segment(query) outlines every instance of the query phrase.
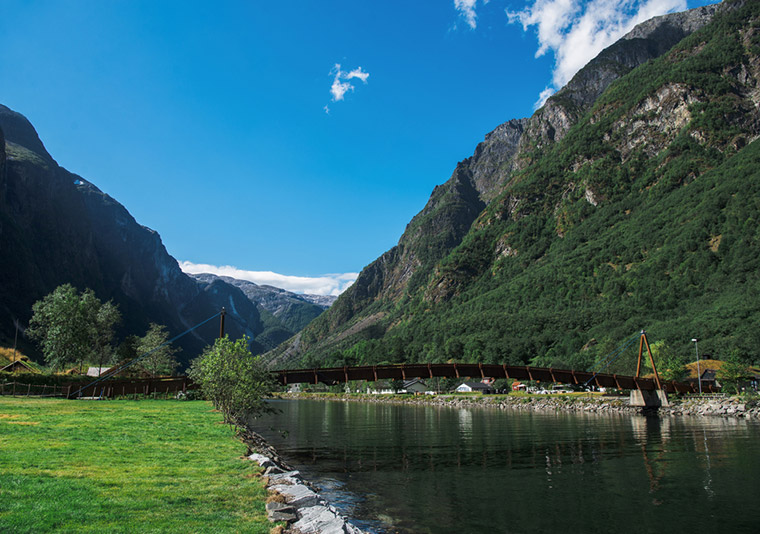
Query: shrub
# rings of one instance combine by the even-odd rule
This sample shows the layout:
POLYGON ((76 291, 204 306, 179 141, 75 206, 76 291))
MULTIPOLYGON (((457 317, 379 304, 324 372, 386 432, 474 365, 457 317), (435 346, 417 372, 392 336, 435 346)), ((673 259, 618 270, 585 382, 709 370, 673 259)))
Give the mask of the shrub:
POLYGON ((261 357, 254 357, 248 348, 249 340, 246 336, 234 342, 225 336, 216 340, 212 347, 208 347, 202 354, 191 363, 188 376, 199 385, 203 394, 223 415, 225 422, 240 428, 245 427, 246 419, 272 411, 264 399, 270 396, 275 387, 273 379, 265 367, 261 357))

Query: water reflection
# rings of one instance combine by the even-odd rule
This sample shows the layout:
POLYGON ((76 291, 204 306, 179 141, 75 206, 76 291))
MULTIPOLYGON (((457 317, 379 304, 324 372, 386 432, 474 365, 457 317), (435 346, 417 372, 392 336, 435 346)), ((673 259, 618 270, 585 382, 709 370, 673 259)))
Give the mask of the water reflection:
POLYGON ((737 420, 521 413, 484 410, 306 401, 281 402, 282 413, 257 426, 282 454, 325 490, 325 494, 374 532, 543 532, 554 529, 608 532, 610 525, 639 525, 639 531, 714 527, 724 532, 726 525, 743 521, 726 517, 726 510, 735 509, 758 512, 757 479, 760 474, 759 425, 737 420), (290 430, 288 439, 265 430, 270 426, 290 430))
POLYGON ((709 447, 706 430, 703 429, 702 433, 703 435, 703 443, 705 455, 705 469, 704 488, 707 494, 710 499, 714 498, 714 492, 712 488, 711 461, 709 447))
POLYGON ((459 424, 460 434, 466 436, 472 433, 473 423, 473 414, 471 410, 464 408, 457 410, 457 415, 459 424))

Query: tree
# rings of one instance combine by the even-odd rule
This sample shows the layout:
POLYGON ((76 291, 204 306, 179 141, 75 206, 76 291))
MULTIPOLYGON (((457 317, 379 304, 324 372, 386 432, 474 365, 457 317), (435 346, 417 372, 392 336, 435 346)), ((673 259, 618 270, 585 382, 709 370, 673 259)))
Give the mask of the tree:
POLYGON ((101 360, 103 354, 110 353, 110 343, 113 336, 113 328, 120 320, 120 315, 116 306, 111 301, 103 305, 89 288, 80 295, 76 289, 69 284, 63 284, 33 305, 33 315, 26 333, 33 339, 38 341, 47 364, 56 369, 61 369, 69 365, 77 364, 82 365, 89 359, 101 360))
POLYGON ((684 381, 688 374, 688 370, 685 365, 686 363, 686 358, 677 354, 665 341, 660 340, 651 344, 651 349, 658 368, 659 375, 664 380, 684 381))
POLYGON ((138 355, 136 347, 141 338, 134 335, 127 335, 113 352, 112 358, 110 363, 115 364, 127 362, 136 359, 138 355))
POLYGON ((222 412, 225 422, 238 427, 244 427, 247 419, 272 411, 264 399, 270 396, 275 387, 272 376, 266 369, 260 356, 254 358, 249 349, 249 339, 244 336, 233 343, 226 334, 223 338, 217 339, 212 347, 208 347, 199 357, 192 361, 188 376, 199 385, 205 397, 213 402, 214 406, 222 412))
POLYGON ((114 351, 111 342, 113 338, 115 326, 121 322, 121 315, 116 305, 109 301, 101 305, 91 290, 86 290, 82 296, 82 302, 85 309, 90 310, 96 310, 94 314, 94 320, 90 323, 90 327, 93 344, 93 355, 98 364, 99 370, 102 370, 105 363, 111 360, 114 351))
POLYGON ((403 390, 403 381, 400 379, 394 379, 390 381, 390 386, 394 393, 398 393, 402 388, 403 390))
POLYGON ((739 393, 739 382, 747 377, 749 373, 748 365, 746 364, 746 360, 739 355, 738 351, 734 351, 723 363, 719 370, 715 374, 721 383, 724 390, 729 393, 739 393))
POLYGON ((152 377, 171 374, 175 370, 178 365, 175 355, 182 349, 173 347, 167 343, 169 334, 165 326, 152 323, 150 323, 149 329, 143 338, 137 338, 135 346, 138 357, 145 356, 135 365, 147 373, 152 377))

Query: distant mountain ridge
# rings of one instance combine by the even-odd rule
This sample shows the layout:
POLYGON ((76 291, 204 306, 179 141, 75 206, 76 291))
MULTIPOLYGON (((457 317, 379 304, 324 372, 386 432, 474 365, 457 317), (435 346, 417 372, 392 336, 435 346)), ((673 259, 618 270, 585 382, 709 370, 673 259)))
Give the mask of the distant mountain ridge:
MULTIPOLYGON (((123 206, 85 179, 60 167, 46 150, 33 125, 22 115, 0 104, 0 277, 0 344, 13 344, 15 319, 25 326, 31 315, 32 304, 62 283, 70 283, 81 289, 92 288, 101 300, 114 299, 125 319, 120 334, 144 335, 150 321, 166 325, 173 337, 220 311, 223 306, 227 309, 226 331, 233 337, 247 335, 255 340, 253 347, 258 353, 273 348, 284 336, 272 340, 260 335, 270 327, 269 321, 239 288, 220 280, 212 280, 201 283, 183 273, 175 259, 168 254, 157 232, 139 224, 123 206)), ((219 334, 218 322, 213 321, 178 341, 183 350, 179 356, 184 363, 196 355, 219 334)), ((27 344, 28 352, 34 353, 34 347, 27 344)))
MULTIPOLYGON (((552 362, 554 358, 576 357, 592 338, 624 336, 648 323, 663 324, 663 332, 675 339, 676 307, 684 314, 689 302, 681 296, 659 299, 641 288, 649 278, 641 274, 654 262, 652 248, 640 243, 635 224, 648 229, 645 213, 662 224, 649 232, 661 250, 670 250, 669 240, 689 240, 675 231, 683 226, 655 210, 687 192, 686 185, 709 171, 723 173, 736 155, 751 161, 759 123, 757 3, 729 1, 645 21, 593 59, 530 118, 508 120, 487 135, 471 157, 459 163, 448 182, 436 187, 424 209, 411 220, 396 246, 363 269, 355 283, 328 310, 294 338, 267 355, 273 367, 460 359, 475 361, 552 362), (632 301, 648 295, 655 302, 644 309, 629 309, 632 301), (595 323, 581 302, 606 311, 595 323), (628 233, 615 246, 606 241, 624 229, 628 233), (563 329, 555 333, 540 329, 540 323, 563 329), (631 215, 627 223, 613 217, 617 212, 631 215), (592 247, 583 261, 578 255, 584 247, 592 247), (620 291, 620 300, 611 299, 614 291, 620 291), (672 192, 663 184, 676 182, 672 192)), ((712 266, 703 273, 720 278, 724 293, 707 297, 716 286, 693 293, 714 306, 718 298, 739 298, 712 266)), ((670 265, 669 291, 682 293, 689 277, 670 265)), ((730 350, 739 350, 743 343, 719 332, 725 325, 706 335, 730 350)), ((713 227, 711 254, 718 236, 734 231, 708 220, 703 223, 713 227)), ((691 261, 682 249, 672 250, 671 260, 691 261)), ((722 182, 721 187, 746 188, 731 180, 722 182)), ((694 211, 693 220, 702 220, 706 212, 694 211)), ((716 256, 706 256, 699 261, 718 261, 716 256)), ((682 200, 684 205, 692 206, 697 199, 682 200)), ((694 312, 689 321, 704 321, 694 312)))
POLYGON ((276 287, 256 284, 252 282, 208 273, 190 275, 204 287, 217 281, 221 281, 242 291, 249 300, 258 308, 265 328, 257 336, 256 340, 262 349, 267 348, 272 348, 297 333, 317 317, 333 303, 337 297, 313 295, 301 295, 276 287))

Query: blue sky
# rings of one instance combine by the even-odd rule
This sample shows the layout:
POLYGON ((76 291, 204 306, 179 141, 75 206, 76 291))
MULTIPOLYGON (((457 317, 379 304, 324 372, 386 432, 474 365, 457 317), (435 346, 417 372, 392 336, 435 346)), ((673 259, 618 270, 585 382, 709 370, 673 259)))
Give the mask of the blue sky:
POLYGON ((159 232, 169 252, 189 270, 211 270, 299 291, 336 294, 347 286, 358 271, 396 243, 408 222, 424 205, 434 186, 448 180, 457 162, 470 156, 485 134, 507 119, 530 116, 540 99, 561 86, 581 66, 640 18, 711 3, 703 0, 506 0, 262 2, 0 0, 0 102, 27 116, 58 163, 90 181, 125 205, 140 223, 159 232))

